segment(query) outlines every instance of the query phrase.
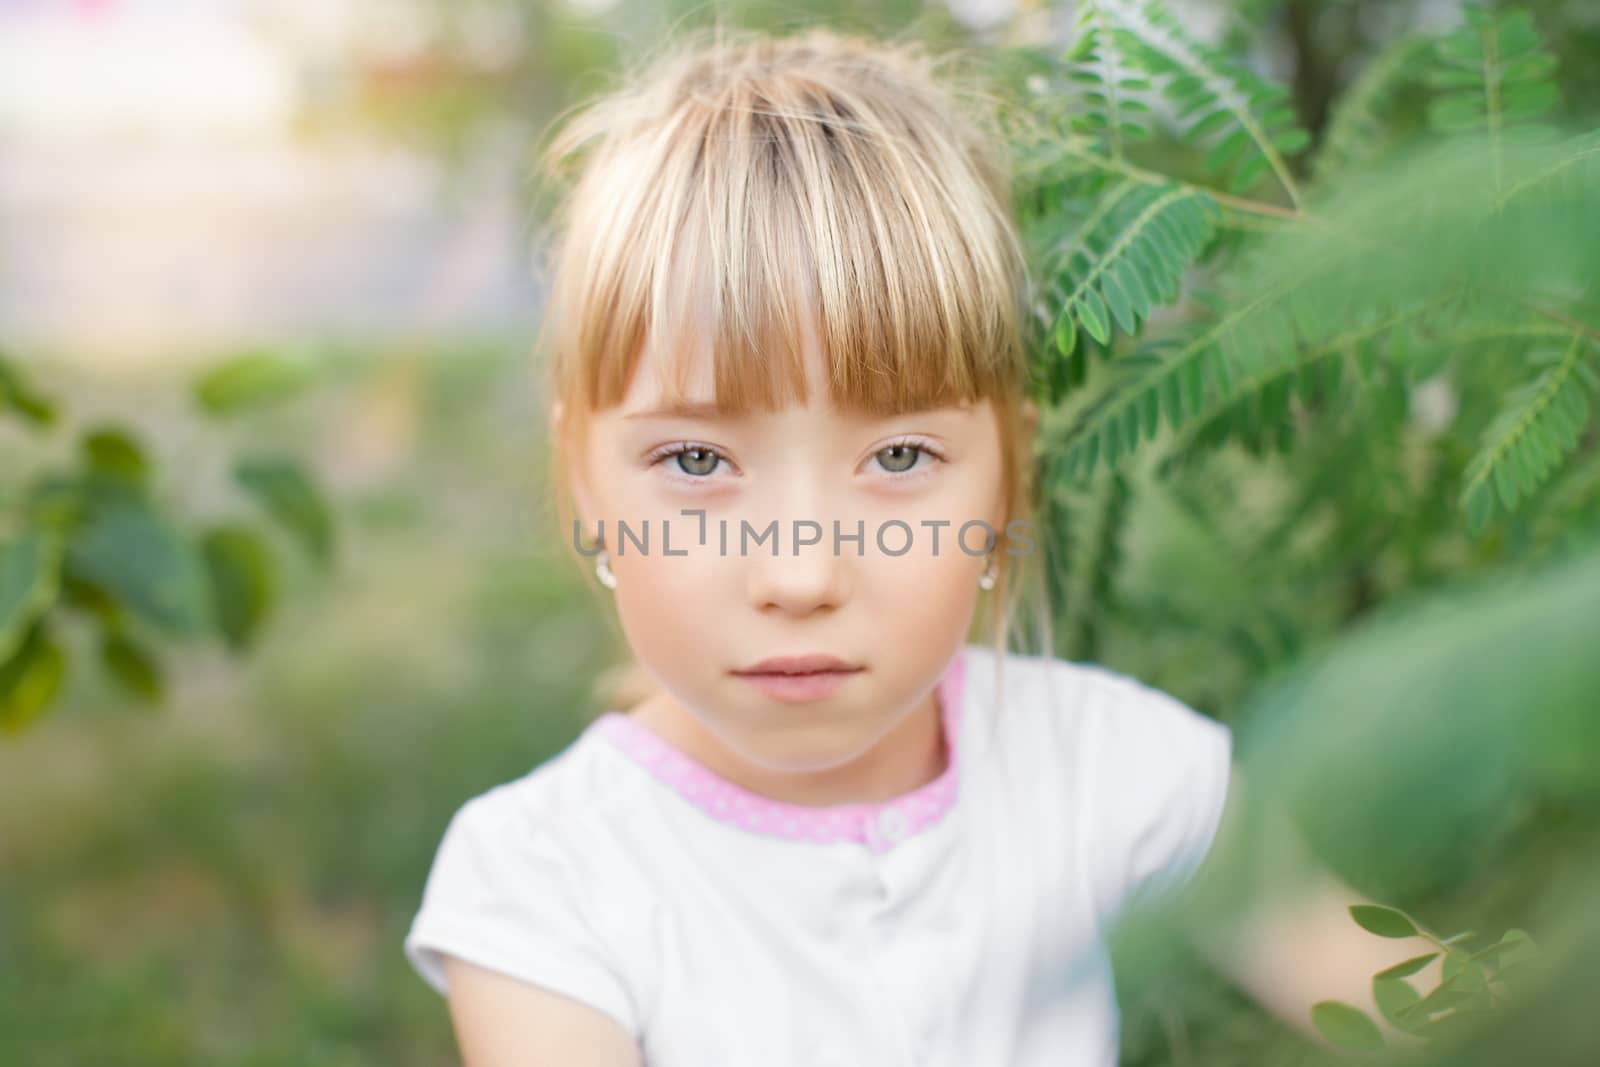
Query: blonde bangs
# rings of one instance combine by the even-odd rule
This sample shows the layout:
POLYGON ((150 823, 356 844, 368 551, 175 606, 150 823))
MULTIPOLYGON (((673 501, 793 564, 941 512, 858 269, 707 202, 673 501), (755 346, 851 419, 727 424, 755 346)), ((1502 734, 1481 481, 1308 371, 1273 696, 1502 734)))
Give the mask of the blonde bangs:
POLYGON ((1021 344, 1022 255, 1008 217, 1002 171, 987 159, 983 144, 931 87, 885 65, 916 63, 913 55, 861 49, 822 30, 796 37, 679 50, 634 94, 606 98, 578 116, 548 150, 554 170, 592 141, 599 143, 567 205, 546 321, 555 393, 576 413, 620 404, 645 350, 655 354, 667 400, 683 400, 694 360, 710 353, 717 406, 735 414, 808 402, 803 355, 812 330, 829 372, 830 403, 844 411, 886 414, 1019 393, 1026 370, 1021 344))

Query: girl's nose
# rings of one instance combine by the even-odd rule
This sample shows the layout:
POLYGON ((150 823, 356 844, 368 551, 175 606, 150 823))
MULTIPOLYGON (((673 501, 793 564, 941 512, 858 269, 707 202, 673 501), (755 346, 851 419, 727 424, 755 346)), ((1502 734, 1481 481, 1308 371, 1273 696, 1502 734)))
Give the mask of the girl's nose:
POLYGON ((759 610, 776 610, 799 615, 841 605, 849 594, 853 556, 860 539, 849 539, 858 524, 840 517, 817 488, 816 480, 802 475, 787 483, 781 500, 773 499, 772 527, 750 524, 758 534, 773 529, 776 534, 757 545, 753 536, 746 548, 747 554, 736 562, 744 570, 750 601, 759 610), (836 524, 841 536, 835 539, 836 524))
MULTIPOLYGON (((780 523, 777 555, 766 544, 738 562, 745 572, 749 598, 755 609, 802 616, 844 605, 849 595, 851 569, 850 544, 846 543, 839 554, 835 552, 831 521, 818 520, 815 525, 823 528, 817 543, 799 544, 797 556, 794 523, 780 523)), ((809 541, 816 537, 816 529, 801 522, 798 541, 809 541)))

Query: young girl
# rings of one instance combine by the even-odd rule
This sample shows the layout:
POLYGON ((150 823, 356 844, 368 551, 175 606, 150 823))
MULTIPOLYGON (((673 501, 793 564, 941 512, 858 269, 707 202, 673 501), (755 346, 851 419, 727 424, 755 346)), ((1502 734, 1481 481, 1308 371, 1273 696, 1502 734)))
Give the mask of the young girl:
POLYGON ((779 39, 728 34, 674 48, 627 88, 585 109, 550 147, 554 161, 583 163, 563 213, 548 323, 562 526, 606 590, 651 692, 605 712, 556 758, 467 802, 448 825, 404 950, 449 1004, 467 1064, 711 1066, 1114 1064, 1119 1025, 1103 932, 1131 898, 1189 880, 1216 835, 1230 784, 1231 732, 1171 697, 1101 666, 1009 651, 1019 567, 1044 548, 1027 527, 1034 486, 1023 322, 1026 273, 993 132, 926 53, 817 31, 779 39), (988 596, 988 642, 971 641, 979 601, 988 596))

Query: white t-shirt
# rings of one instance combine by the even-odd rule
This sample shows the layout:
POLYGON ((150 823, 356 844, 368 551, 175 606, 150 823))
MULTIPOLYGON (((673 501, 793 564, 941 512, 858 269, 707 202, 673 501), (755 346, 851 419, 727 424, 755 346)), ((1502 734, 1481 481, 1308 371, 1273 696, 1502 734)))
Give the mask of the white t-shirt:
POLYGON ((442 994, 446 987, 438 953, 447 953, 564 994, 609 1014, 641 1043, 647 1067, 1046 1065, 1115 1065, 1119 1019, 1103 932, 1134 895, 1186 883, 1205 856, 1219 823, 1229 779, 1233 737, 1227 727, 1162 692, 1100 665, 1009 653, 1004 658, 1004 707, 993 693, 998 656, 986 645, 968 644, 939 681, 938 695, 952 758, 942 778, 884 803, 810 809, 766 800, 717 778, 626 715, 609 711, 545 764, 466 801, 446 829, 403 949, 416 970, 442 994))

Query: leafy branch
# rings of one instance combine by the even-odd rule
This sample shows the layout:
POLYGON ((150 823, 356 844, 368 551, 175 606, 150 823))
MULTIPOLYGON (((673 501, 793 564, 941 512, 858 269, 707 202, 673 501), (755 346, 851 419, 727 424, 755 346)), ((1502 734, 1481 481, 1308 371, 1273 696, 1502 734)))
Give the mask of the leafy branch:
MULTIPOLYGON (((1441 938, 1398 909, 1377 905, 1352 905, 1348 911, 1362 928, 1381 937, 1400 939, 1419 937, 1432 942, 1438 950, 1403 961, 1373 975, 1373 998, 1383 1015, 1396 1029, 1420 1038, 1430 1038, 1469 1026, 1508 995, 1510 980, 1527 975, 1540 951, 1525 930, 1509 928, 1499 941, 1471 953, 1461 946, 1478 935, 1472 930, 1441 938), (1440 984, 1423 996, 1406 981, 1443 954, 1440 984)), ((1385 1047, 1382 1032, 1369 1016, 1355 1006, 1336 1000, 1324 1000, 1312 1005, 1311 1018, 1318 1031, 1337 1046, 1360 1051, 1371 1051, 1385 1047)))
MULTIPOLYGON (((59 618, 67 613, 85 616, 98 632, 98 659, 112 680, 142 702, 158 703, 167 687, 157 645, 215 633, 232 656, 251 650, 278 600, 279 567, 268 536, 255 524, 240 518, 217 519, 190 533, 165 507, 158 490, 154 460, 130 428, 115 422, 99 422, 82 429, 71 466, 43 471, 15 494, 16 508, 3 517, 10 536, 0 529, 0 729, 16 732, 40 715, 59 695, 70 661, 59 618)), ((331 512, 308 469, 291 456, 250 455, 235 461, 234 483, 324 571, 332 565, 335 542, 331 512)), ((237 357, 210 371, 194 384, 193 400, 203 414, 220 418, 280 402, 300 393, 315 380, 315 369, 304 359, 274 352, 237 357)), ((56 403, 30 385, 15 364, 0 358, 0 413, 11 412, 37 431, 48 431, 60 420, 56 403)))
POLYGON ((1109 16, 1110 33, 1126 55, 1140 63, 1144 71, 1161 80, 1160 90, 1175 106, 1187 140, 1216 139, 1205 158, 1206 171, 1231 175, 1227 188, 1234 193, 1245 191, 1264 170, 1271 170, 1297 210, 1302 204, 1302 194, 1284 159, 1308 146, 1311 138, 1296 120, 1286 89, 1255 74, 1248 67, 1191 37, 1159 0, 1102 5, 1109 16))

